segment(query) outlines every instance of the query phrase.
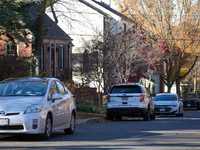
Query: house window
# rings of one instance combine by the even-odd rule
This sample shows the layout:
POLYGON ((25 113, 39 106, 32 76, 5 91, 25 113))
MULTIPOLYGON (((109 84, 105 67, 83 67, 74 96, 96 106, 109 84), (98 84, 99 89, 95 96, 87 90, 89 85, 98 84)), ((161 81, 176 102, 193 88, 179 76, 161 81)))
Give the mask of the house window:
POLYGON ((5 55, 11 56, 15 56, 15 51, 17 51, 17 57, 18 55, 18 45, 14 45, 11 43, 6 44, 4 45, 5 55))
POLYGON ((59 50, 59 69, 62 70, 64 69, 64 46, 62 45, 60 45, 59 50))

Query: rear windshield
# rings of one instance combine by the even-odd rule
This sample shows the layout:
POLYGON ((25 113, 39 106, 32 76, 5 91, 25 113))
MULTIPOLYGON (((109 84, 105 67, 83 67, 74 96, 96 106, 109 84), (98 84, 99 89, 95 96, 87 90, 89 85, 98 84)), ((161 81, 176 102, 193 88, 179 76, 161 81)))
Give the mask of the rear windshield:
POLYGON ((176 101, 177 100, 177 96, 175 95, 156 95, 158 96, 154 97, 154 100, 157 101, 176 101))
POLYGON ((186 94, 188 95, 183 95, 183 98, 197 98, 199 97, 195 94, 186 94))
POLYGON ((142 91, 140 87, 138 86, 114 86, 111 90, 110 94, 111 93, 142 93, 142 91))

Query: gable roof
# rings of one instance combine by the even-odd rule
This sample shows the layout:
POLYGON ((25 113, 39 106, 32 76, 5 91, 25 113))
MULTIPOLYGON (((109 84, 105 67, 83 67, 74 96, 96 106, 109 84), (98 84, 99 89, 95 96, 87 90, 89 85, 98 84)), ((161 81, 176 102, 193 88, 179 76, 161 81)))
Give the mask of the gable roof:
MULTIPOLYGON (((45 37, 54 38, 65 39, 69 39, 71 40, 70 36, 63 31, 58 25, 56 25, 48 31, 45 36, 45 37)), ((29 10, 30 16, 33 17, 29 20, 27 21, 23 21, 27 24, 32 24, 36 21, 37 17, 37 12, 38 6, 36 5, 34 6, 32 6, 29 10)), ((55 22, 45 13, 45 26, 46 28, 55 22)))
POLYGON ((77 0, 80 2, 95 10, 101 14, 107 16, 108 16, 110 15, 104 12, 98 8, 89 3, 84 0, 77 0))
POLYGON ((103 2, 99 2, 95 0, 90 0, 93 1, 95 3, 108 10, 122 18, 127 20, 128 21, 135 23, 134 22, 134 21, 121 13, 115 10, 105 3, 103 2))

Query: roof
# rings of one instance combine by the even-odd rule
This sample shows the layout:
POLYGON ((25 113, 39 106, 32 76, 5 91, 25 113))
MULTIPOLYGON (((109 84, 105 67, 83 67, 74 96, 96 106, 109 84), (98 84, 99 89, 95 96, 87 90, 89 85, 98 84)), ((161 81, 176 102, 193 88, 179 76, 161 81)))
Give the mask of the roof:
POLYGON ((178 94, 170 93, 159 93, 157 94, 155 95, 176 95, 178 94))
POLYGON ((137 83, 120 83, 122 84, 117 84, 112 86, 126 86, 137 85, 141 86, 143 84, 137 83))
POLYGON ((121 13, 115 10, 105 3, 96 1, 97 0, 90 0, 97 4, 101 6, 115 14, 121 17, 122 18, 127 20, 131 22, 135 22, 134 21, 121 13))
MULTIPOLYGON (((56 25, 48 31, 45 36, 46 37, 54 38, 67 39, 71 39, 69 35, 64 32, 58 25, 56 25)), ((37 12, 38 6, 37 5, 33 6, 29 9, 30 16, 33 18, 27 21, 23 21, 27 24, 32 24, 36 21, 37 17, 37 12)), ((50 26, 50 25, 54 23, 54 22, 45 12, 45 26, 46 28, 50 26)))
POLYGON ((77 0, 80 2, 95 10, 101 14, 107 16, 108 16, 110 15, 104 12, 98 8, 89 3, 84 0, 77 0))
POLYGON ((46 78, 32 77, 18 77, 14 78, 8 78, 0 82, 10 82, 15 81, 22 82, 26 81, 31 82, 37 82, 44 81, 42 82, 47 82, 52 78, 46 78))

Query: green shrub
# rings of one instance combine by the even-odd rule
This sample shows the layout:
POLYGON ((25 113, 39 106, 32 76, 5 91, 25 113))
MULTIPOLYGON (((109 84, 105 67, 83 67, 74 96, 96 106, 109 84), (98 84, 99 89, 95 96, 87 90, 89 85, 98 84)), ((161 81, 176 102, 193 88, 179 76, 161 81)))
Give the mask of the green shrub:
POLYGON ((101 107, 89 105, 81 104, 77 104, 77 111, 90 112, 90 113, 105 114, 106 112, 106 108, 102 106, 101 107))
POLYGON ((6 78, 15 77, 25 77, 30 76, 30 69, 32 64, 29 62, 27 58, 18 57, 8 56, 0 56, 0 73, 1 71, 0 77, 0 81, 6 79, 6 78))

